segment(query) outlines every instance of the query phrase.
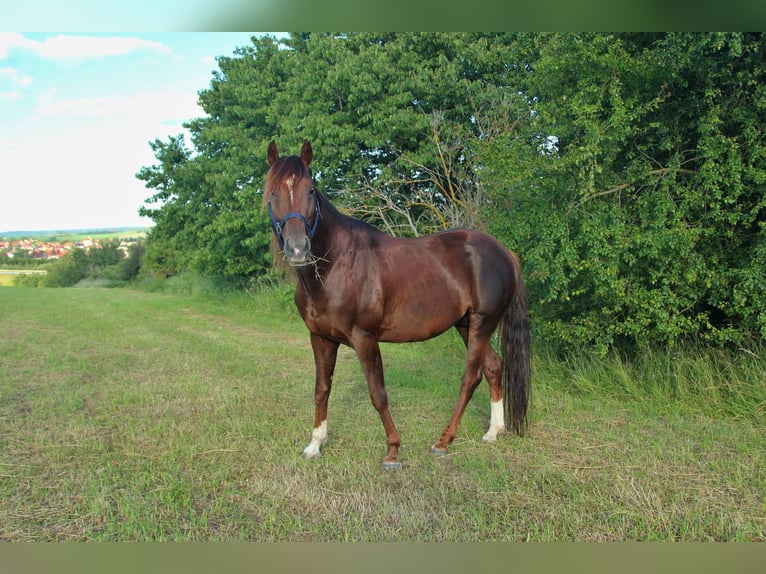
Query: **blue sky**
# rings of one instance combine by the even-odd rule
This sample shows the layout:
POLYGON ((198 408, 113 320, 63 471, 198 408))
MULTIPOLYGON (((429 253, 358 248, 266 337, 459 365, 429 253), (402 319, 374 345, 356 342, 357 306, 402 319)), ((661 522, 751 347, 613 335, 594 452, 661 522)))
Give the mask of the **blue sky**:
POLYGON ((182 123, 205 114, 197 105, 197 92, 208 87, 216 65, 215 56, 231 56, 236 47, 250 44, 251 33, 61 33, 0 33, 0 231, 36 230, 149 225, 152 221, 139 218, 137 210, 151 193, 134 176, 141 167, 156 163, 147 142, 183 132, 182 123))

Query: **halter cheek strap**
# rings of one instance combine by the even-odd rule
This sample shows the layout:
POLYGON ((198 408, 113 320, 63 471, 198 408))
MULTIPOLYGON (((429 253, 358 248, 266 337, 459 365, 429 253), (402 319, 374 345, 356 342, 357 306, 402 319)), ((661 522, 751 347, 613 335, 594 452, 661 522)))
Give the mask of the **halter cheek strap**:
POLYGON ((320 208, 319 199, 315 198, 315 215, 313 225, 310 225, 305 216, 297 212, 290 212, 284 216, 281 220, 277 220, 273 212, 270 201, 268 202, 267 207, 268 213, 278 241, 281 250, 284 246, 284 240, 282 233, 285 223, 290 219, 298 219, 303 222, 309 239, 313 239, 315 235, 321 215, 320 208))

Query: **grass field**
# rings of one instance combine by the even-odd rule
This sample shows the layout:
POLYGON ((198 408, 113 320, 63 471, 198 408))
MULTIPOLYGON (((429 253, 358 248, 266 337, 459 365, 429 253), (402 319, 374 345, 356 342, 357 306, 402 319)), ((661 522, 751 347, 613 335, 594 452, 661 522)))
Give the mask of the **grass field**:
POLYGON ((435 459, 427 451, 446 423, 456 398, 463 355, 460 341, 451 334, 425 343, 383 347, 391 410, 403 439, 401 471, 381 470, 386 441, 352 350, 341 349, 330 406, 330 442, 318 461, 300 459, 313 423, 313 362, 305 328, 283 299, 264 294, 206 298, 129 290, 7 288, 0 291, 0 541, 72 540, 507 541, 534 540, 766 540, 766 457, 764 451, 766 365, 755 353, 650 356, 631 366, 617 359, 560 361, 539 350, 534 359, 530 431, 524 440, 506 433, 490 446, 481 442, 489 417, 487 385, 480 386, 447 457, 435 459))

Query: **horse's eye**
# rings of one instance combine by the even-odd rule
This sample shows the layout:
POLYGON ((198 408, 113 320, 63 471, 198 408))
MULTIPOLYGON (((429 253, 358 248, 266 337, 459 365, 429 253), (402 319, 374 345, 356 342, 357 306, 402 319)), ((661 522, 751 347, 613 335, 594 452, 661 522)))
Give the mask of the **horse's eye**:
POLYGON ((315 195, 316 192, 316 188, 312 186, 309 190, 309 194, 311 195, 315 195))

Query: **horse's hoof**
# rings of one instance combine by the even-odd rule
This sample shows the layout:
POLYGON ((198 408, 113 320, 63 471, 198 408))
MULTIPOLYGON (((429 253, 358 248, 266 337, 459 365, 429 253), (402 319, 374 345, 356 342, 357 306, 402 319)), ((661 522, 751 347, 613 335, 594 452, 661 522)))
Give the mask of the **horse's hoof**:
POLYGON ((433 445, 430 449, 430 454, 435 455, 433 456, 440 457, 445 456, 448 454, 448 450, 446 448, 440 447, 433 445))
POLYGON ((383 469, 388 470, 398 470, 402 468, 402 463, 398 461, 383 461, 382 466, 383 469))

